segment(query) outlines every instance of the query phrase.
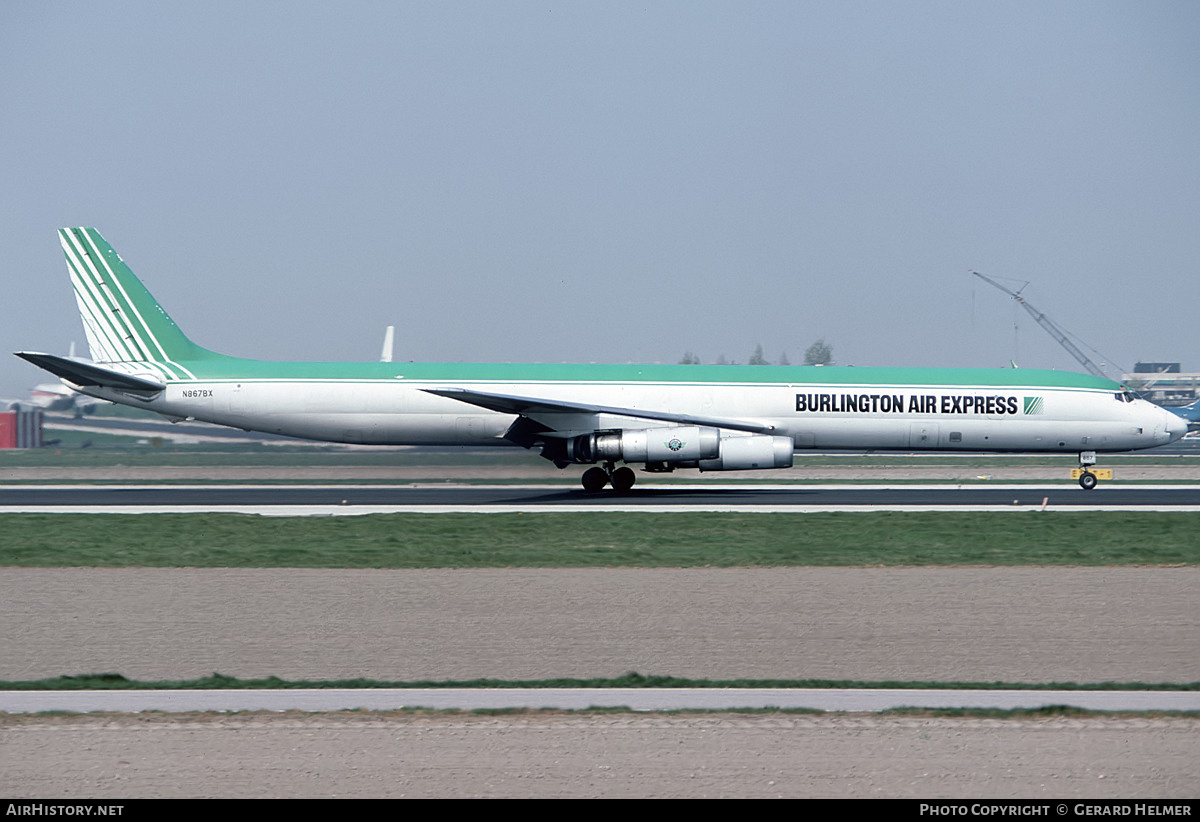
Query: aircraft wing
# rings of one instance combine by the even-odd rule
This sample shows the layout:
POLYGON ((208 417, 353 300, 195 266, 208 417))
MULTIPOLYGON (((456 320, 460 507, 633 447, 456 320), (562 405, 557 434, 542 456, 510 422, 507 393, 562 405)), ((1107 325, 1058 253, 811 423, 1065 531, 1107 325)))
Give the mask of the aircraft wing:
POLYGON ((49 372, 76 385, 83 386, 97 386, 120 390, 152 393, 164 390, 165 386, 157 381, 127 374, 98 364, 54 355, 31 352, 15 352, 16 355, 49 372))
POLYGON ((775 430, 775 426, 756 421, 744 419, 710 417, 583 403, 491 393, 459 388, 420 389, 435 395, 449 398, 495 411, 526 416, 533 414, 562 413, 609 414, 686 425, 698 425, 757 433, 767 433, 775 430))

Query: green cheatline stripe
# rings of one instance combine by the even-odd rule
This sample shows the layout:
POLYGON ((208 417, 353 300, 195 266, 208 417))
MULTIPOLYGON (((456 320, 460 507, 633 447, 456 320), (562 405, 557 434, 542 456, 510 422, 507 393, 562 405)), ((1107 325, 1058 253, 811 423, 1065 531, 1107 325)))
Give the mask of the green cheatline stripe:
POLYGON ((1036 370, 753 366, 642 365, 632 364, 306 362, 265 361, 214 355, 214 359, 179 362, 201 380, 337 380, 439 382, 459 384, 470 382, 534 382, 625 383, 692 385, 712 384, 846 387, 934 389, 945 388, 976 390, 1000 389, 1015 390, 1057 389, 1110 392, 1120 391, 1120 386, 1110 380, 1066 372, 1036 370))

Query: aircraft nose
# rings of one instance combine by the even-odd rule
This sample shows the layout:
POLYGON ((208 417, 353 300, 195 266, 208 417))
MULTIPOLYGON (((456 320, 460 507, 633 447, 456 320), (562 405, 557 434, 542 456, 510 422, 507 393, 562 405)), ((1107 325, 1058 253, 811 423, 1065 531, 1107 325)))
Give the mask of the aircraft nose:
POLYGON ((1168 442, 1173 442, 1179 439, 1187 433, 1188 429, 1188 424, 1185 419, 1169 411, 1163 411, 1169 419, 1166 422, 1165 427, 1169 438, 1168 442))

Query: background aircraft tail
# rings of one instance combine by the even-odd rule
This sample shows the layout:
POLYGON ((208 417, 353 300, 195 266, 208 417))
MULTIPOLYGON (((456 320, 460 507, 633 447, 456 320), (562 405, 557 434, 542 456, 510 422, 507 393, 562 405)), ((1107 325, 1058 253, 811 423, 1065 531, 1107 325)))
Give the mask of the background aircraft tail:
POLYGON ((1167 409, 1191 423, 1195 423, 1200 422, 1200 400, 1197 400, 1188 405, 1179 407, 1168 407, 1167 409))
POLYGON ((138 279, 115 251, 94 228, 60 228, 59 233, 88 342, 92 361, 98 363, 134 362, 170 365, 182 361, 209 359, 220 356, 191 342, 138 279))

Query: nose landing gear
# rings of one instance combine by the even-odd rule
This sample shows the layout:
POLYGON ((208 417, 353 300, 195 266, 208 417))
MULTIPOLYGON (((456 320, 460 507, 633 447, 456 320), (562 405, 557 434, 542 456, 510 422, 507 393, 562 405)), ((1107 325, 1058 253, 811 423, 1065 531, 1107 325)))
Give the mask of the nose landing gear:
POLYGON ((1072 469, 1071 475, 1073 479, 1077 479, 1081 487, 1085 490, 1091 490, 1097 486, 1099 480, 1109 480, 1113 479, 1113 469, 1098 469, 1091 465, 1084 465, 1077 469, 1072 469))
POLYGON ((1094 490, 1099 479, 1102 475, 1107 479, 1111 479, 1112 475, 1111 469, 1095 469, 1096 457, 1096 451, 1087 451, 1079 453, 1079 469, 1072 472, 1077 479, 1082 489, 1086 491, 1094 490))

